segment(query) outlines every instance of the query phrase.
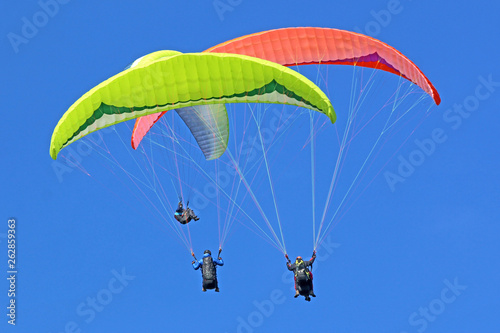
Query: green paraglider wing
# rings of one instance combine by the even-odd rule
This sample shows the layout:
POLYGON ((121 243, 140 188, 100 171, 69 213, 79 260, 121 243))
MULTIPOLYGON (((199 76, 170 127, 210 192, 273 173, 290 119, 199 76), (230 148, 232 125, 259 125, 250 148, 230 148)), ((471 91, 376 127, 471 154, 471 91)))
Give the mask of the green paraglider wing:
POLYGON ((329 99, 317 86, 304 76, 283 66, 267 61, 247 56, 228 54, 199 54, 181 54, 164 57, 154 61, 127 69, 96 86, 80 98, 70 107, 59 121, 53 133, 50 148, 50 155, 55 160, 61 149, 88 134, 98 130, 124 121, 151 114, 183 107, 212 104, 233 103, 269 103, 288 104, 307 108, 324 113, 334 122, 335 114, 329 99))

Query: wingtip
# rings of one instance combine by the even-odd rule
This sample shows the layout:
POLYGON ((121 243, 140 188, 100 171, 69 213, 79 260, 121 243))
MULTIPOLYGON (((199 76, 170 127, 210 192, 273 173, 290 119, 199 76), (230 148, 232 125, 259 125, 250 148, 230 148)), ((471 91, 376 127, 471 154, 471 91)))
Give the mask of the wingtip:
POLYGON ((328 116, 331 121, 331 122, 333 125, 336 121, 336 114, 334 109, 332 105, 330 105, 328 116))
POLYGON ((434 92, 434 100, 436 104, 436 105, 440 105, 441 103, 441 98, 439 94, 438 94, 436 90, 434 92))
POLYGON ((137 148, 137 146, 134 139, 134 136, 132 136, 131 141, 131 146, 135 151, 137 148))
POLYGON ((51 146, 50 148, 50 152, 49 152, 52 159, 54 160, 58 159, 57 158, 58 153, 55 148, 51 146))

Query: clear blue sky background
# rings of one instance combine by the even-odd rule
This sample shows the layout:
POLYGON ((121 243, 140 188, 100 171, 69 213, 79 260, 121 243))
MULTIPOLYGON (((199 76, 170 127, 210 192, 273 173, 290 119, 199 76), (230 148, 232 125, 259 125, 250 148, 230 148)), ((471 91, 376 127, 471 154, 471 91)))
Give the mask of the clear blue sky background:
MULTIPOLYGON (((456 103, 471 102, 482 77, 500 83, 498 3, 484 0, 473 2, 400 0, 398 13, 381 23, 374 17, 392 1, 217 1, 228 6, 219 16, 213 1, 66 1, 43 23, 42 1, 2 2, 1 91, 3 108, 1 125, 0 208, 1 276, 6 276, 6 246, 7 218, 16 217, 18 237, 17 326, 7 325, 7 281, 0 282, 1 332, 252 332, 307 331, 316 332, 500 332, 499 243, 499 145, 498 137, 500 85, 490 87, 490 94, 455 129, 441 116, 456 103), (392 193, 381 174, 329 236, 330 247, 319 248, 320 259, 315 267, 315 287, 318 297, 310 303, 293 299, 292 285, 281 254, 244 228, 236 227, 222 255, 227 265, 219 270, 221 293, 201 293, 201 276, 190 267, 191 257, 161 223, 146 216, 78 171, 66 175, 62 183, 57 180, 48 151, 53 128, 66 109, 89 88, 116 73, 139 56, 164 48, 194 53, 231 38, 268 29, 294 26, 318 26, 362 31, 396 47, 416 63, 437 87, 444 101, 414 135, 423 140, 436 128, 442 128, 448 139, 392 193), (85 304, 88 297, 105 296, 116 273, 124 271, 133 278, 94 316, 85 304), (23 35, 23 26, 35 19, 42 23, 36 31, 25 31, 24 42, 14 47, 7 34, 23 35)), ((312 252, 290 228, 287 244, 291 256, 312 252)), ((199 256, 204 247, 217 248, 216 236, 194 246, 199 256)), ((411 139, 401 151, 404 157, 416 148, 411 139)), ((398 168, 397 159, 386 166, 392 171, 398 168)), ((290 192, 277 193, 286 198, 290 192)))

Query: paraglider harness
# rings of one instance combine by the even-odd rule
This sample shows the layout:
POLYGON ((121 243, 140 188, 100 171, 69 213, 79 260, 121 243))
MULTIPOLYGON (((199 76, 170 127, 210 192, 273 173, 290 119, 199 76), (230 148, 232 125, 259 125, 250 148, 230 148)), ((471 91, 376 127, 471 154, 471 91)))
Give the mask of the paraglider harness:
POLYGON ((181 212, 178 210, 176 210, 174 214, 175 219, 182 224, 187 224, 190 220, 188 216, 187 218, 187 213, 185 209, 183 212, 181 212))
POLYGON ((295 263, 296 267, 295 274, 296 281, 300 283, 309 282, 311 278, 309 269, 305 266, 305 262, 302 260, 299 262, 297 259, 295 263))
POLYGON ((216 280, 216 270, 212 256, 208 256, 203 258, 202 271, 202 275, 203 279, 209 282, 216 280))
MULTIPOLYGON (((218 288, 217 278, 215 265, 210 253, 209 252, 210 255, 202 258, 203 262, 201 271, 203 280, 203 287, 207 289, 211 289, 218 288)), ((218 257, 220 257, 220 255, 222 250, 223 249, 219 248, 218 257)), ((195 260, 197 260, 193 252, 191 253, 195 260)))
POLYGON ((188 200, 185 210, 182 205, 182 201, 180 201, 178 205, 178 207, 174 214, 175 219, 181 224, 185 224, 189 223, 192 219, 195 219, 194 213, 189 207, 189 202, 188 200))

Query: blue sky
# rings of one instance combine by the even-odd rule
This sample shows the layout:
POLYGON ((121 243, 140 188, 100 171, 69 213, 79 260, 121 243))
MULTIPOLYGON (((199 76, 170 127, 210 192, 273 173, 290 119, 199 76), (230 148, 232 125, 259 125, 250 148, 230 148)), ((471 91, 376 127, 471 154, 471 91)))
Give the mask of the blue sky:
MULTIPOLYGON (((0 237, 3 276, 7 276, 6 236, 9 217, 17 220, 17 327, 7 324, 8 282, 1 283, 1 330, 23 332, 145 332, 168 331, 202 332, 267 332, 307 330, 317 332, 499 332, 500 287, 496 281, 498 274, 500 198, 498 174, 500 146, 496 137, 500 96, 500 67, 494 57, 499 51, 498 4, 493 2, 365 1, 342 3, 335 1, 285 2, 230 0, 167 3, 156 1, 85 2, 44 0, 2 4, 2 98, 4 105, 2 128, 1 200, 2 214, 0 237), (120 71, 135 59, 156 50, 171 49, 186 52, 198 52, 235 37, 269 29, 296 26, 328 27, 363 32, 392 45, 416 63, 439 90, 442 100, 416 129, 410 139, 393 155, 401 143, 391 142, 371 174, 373 180, 326 237, 314 268, 316 299, 309 303, 293 298, 291 274, 286 271, 282 254, 239 223, 234 224, 221 255, 227 264, 219 270, 220 293, 201 293, 201 274, 192 270, 189 252, 165 223, 146 210, 118 180, 99 170, 100 158, 95 153, 80 162, 93 173, 91 178, 74 167, 58 179, 49 151, 50 138, 56 123, 69 106, 90 88, 120 71), (433 152, 391 189, 383 174, 396 173, 402 161, 420 149, 417 143, 439 136, 433 152), (102 300, 94 309, 89 304, 93 298, 102 300)), ((312 251, 311 226, 307 213, 297 208, 303 200, 311 201, 310 194, 277 186, 288 254, 309 256, 312 251)), ((195 252, 199 258, 205 248, 217 249, 217 211, 204 208, 201 222, 190 227, 195 252)), ((339 118, 351 85, 333 81, 328 83, 339 118)), ((400 81, 396 76, 377 74, 385 92, 400 81)), ((292 168, 283 174, 285 180, 302 178, 292 168)), ((317 150, 329 148, 325 142, 317 142, 317 150)), ((328 69, 342 77, 345 69, 328 69)), ((308 165, 309 160, 296 163, 297 168, 308 165)))

